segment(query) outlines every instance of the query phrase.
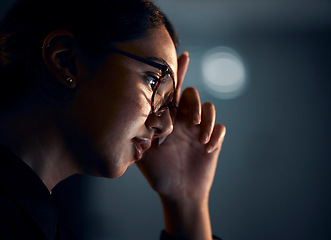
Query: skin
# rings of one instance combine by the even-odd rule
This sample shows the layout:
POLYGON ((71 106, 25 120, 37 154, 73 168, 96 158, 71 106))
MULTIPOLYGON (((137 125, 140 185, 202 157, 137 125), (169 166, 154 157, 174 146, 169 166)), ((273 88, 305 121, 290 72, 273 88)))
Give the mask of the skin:
POLYGON ((168 32, 163 28, 149 30, 144 38, 129 42, 118 44, 116 47, 142 57, 155 57, 164 59, 174 72, 177 92, 173 103, 179 104, 176 124, 172 124, 171 113, 167 111, 159 117, 151 114, 150 102, 151 96, 144 75, 149 71, 160 73, 155 68, 118 54, 107 54, 97 59, 91 59, 75 40, 71 33, 64 30, 54 31, 45 38, 43 52, 43 58, 47 73, 26 96, 24 100, 9 112, 3 114, 0 119, 0 142, 15 153, 34 170, 50 190, 61 181, 74 174, 80 173, 111 178, 121 176, 129 166, 135 162, 150 184, 158 193, 163 205, 166 231, 175 236, 184 236, 190 239, 211 239, 211 227, 209 218, 208 203, 209 193, 215 173, 218 157, 225 134, 225 126, 215 123, 215 109, 212 103, 201 104, 198 92, 193 87, 184 90, 180 99, 179 93, 189 62, 188 52, 184 52, 177 60, 176 50, 168 32), (136 162, 135 147, 131 141, 136 138, 152 139, 152 147, 145 152, 142 160, 136 162), (64 89, 71 95, 67 101, 55 100, 50 96, 60 94, 64 89), (40 86, 46 81, 51 87, 48 93, 40 86), (155 139, 164 137, 168 137, 159 147, 155 139), (67 76, 74 80, 69 84, 66 80, 67 76))

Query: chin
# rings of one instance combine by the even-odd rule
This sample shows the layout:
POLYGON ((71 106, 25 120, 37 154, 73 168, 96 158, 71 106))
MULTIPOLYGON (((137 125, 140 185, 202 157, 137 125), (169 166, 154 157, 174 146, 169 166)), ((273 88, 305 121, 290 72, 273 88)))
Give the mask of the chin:
POLYGON ((114 169, 112 169, 108 171, 99 171, 95 173, 85 173, 88 175, 96 177, 100 177, 112 179, 117 178, 121 176, 125 173, 127 168, 123 169, 119 169, 114 171, 114 169))
POLYGON ((120 153, 112 152, 108 149, 105 151, 96 151, 98 155, 97 154, 91 159, 95 159, 93 161, 89 161, 90 165, 89 165, 84 169, 90 172, 84 172, 90 175, 108 178, 117 178, 123 175, 126 171, 135 161, 134 157, 130 151, 123 151, 123 149, 120 153))
POLYGON ((110 168, 109 173, 107 177, 110 178, 117 178, 123 175, 126 171, 134 162, 134 161, 131 162, 127 162, 129 163, 125 164, 118 166, 119 165, 115 166, 114 166, 110 168))
POLYGON ((126 169, 119 171, 118 171, 110 176, 108 177, 111 178, 116 178, 120 177, 126 172, 127 168, 126 169))

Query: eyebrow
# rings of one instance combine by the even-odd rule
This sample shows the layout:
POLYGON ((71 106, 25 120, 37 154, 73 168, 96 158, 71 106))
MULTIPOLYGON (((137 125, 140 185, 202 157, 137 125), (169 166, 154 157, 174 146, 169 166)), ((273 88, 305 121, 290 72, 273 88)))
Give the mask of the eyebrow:
POLYGON ((171 67, 170 66, 164 59, 160 58, 152 57, 147 57, 149 58, 145 58, 145 59, 153 61, 167 66, 173 78, 174 78, 174 73, 171 67))

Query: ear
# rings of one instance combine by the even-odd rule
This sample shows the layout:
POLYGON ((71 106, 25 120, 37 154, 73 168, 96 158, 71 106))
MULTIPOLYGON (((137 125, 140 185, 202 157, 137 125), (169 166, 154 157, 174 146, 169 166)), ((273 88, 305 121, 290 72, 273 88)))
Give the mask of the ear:
POLYGON ((77 84, 77 70, 76 61, 77 45, 75 41, 74 37, 69 31, 65 30, 56 30, 51 32, 45 37, 42 49, 42 54, 45 65, 51 74, 59 83, 64 85, 70 88, 75 88, 77 84))

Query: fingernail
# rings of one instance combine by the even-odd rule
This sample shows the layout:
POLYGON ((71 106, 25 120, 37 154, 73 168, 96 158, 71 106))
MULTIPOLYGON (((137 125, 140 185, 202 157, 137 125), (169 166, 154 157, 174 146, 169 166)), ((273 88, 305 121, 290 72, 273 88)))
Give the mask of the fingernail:
POLYGON ((194 120, 193 120, 195 124, 200 124, 201 120, 200 119, 200 115, 199 114, 195 114, 194 116, 194 120))
POLYGON ((212 153, 214 151, 214 147, 210 145, 206 148, 207 153, 212 153))
POLYGON ((209 139, 208 138, 208 134, 207 134, 203 135, 203 137, 201 139, 202 143, 205 143, 203 144, 207 143, 209 139))

